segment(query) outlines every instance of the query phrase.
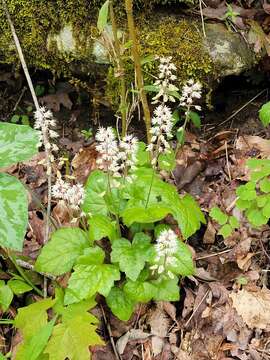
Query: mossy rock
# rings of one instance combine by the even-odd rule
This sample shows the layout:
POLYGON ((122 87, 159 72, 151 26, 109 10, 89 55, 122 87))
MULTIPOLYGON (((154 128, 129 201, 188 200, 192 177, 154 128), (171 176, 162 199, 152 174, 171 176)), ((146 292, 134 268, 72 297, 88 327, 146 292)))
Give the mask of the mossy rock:
MULTIPOLYGON (((98 65, 96 63, 108 62, 100 47, 99 52, 103 59, 97 55, 98 42, 95 40, 98 36, 96 25, 98 7, 105 1, 96 0, 7 0, 8 7, 29 66, 48 69, 56 73, 67 75, 78 72, 88 76, 106 76, 108 66, 98 65)), ((241 36, 230 31, 221 24, 207 24, 207 39, 203 38, 199 22, 187 20, 176 16, 170 16, 161 12, 153 16, 154 12, 138 16, 137 25, 141 42, 141 53, 145 56, 149 55, 172 56, 178 68, 178 78, 181 83, 191 77, 200 80, 206 84, 217 78, 238 73, 252 67, 255 61, 255 56, 241 36)), ((2 9, 0 9, 0 63, 19 63, 12 37, 2 9)), ((181 4, 182 0, 133 0, 136 7, 143 8, 160 4, 181 4)), ((155 65, 150 64, 146 70, 150 75, 155 73, 155 65)), ((196 3, 197 0, 184 0, 186 4, 196 3)), ((124 17, 121 22, 124 28, 124 17)))

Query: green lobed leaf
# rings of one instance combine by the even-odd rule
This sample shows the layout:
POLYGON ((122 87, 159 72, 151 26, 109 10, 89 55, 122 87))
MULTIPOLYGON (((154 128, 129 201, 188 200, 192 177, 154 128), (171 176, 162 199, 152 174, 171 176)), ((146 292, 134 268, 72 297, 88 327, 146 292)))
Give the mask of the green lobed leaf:
POLYGON ((97 241, 105 237, 108 237, 112 242, 117 236, 117 231, 115 222, 114 222, 108 217, 104 215, 98 214, 100 215, 94 215, 90 218, 88 222, 90 227, 89 232, 90 241, 97 241))
POLYGON ((29 305, 25 307, 19 308, 16 316, 14 322, 14 326, 19 329, 22 333, 24 340, 30 339, 34 335, 40 331, 40 329, 44 327, 47 323, 48 316, 46 311, 55 304, 56 300, 52 300, 51 298, 47 298, 29 305))
POLYGON ((156 301, 178 301, 180 298, 180 290, 178 284, 178 277, 176 276, 175 275, 173 279, 164 277, 160 277, 156 280, 154 280, 151 282, 156 288, 156 290, 155 295, 153 299, 156 301))
POLYGON ((232 234, 233 230, 232 226, 228 224, 226 224, 222 226, 219 231, 218 234, 224 236, 222 237, 226 238, 232 234))
POLYGON ((84 201, 82 205, 82 210, 86 213, 90 213, 90 215, 102 214, 106 216, 108 213, 108 207, 105 200, 105 196, 108 188, 108 179, 106 174, 99 170, 95 170, 89 176, 85 185, 85 196, 84 201))
POLYGON ((171 213, 177 221, 182 232, 184 238, 187 238, 196 232, 205 221, 204 216, 196 202, 190 195, 185 195, 184 197, 180 197, 173 185, 163 182, 155 173, 153 176, 153 169, 141 168, 136 173, 137 176, 135 184, 130 185, 137 189, 140 188, 139 196, 136 192, 129 191, 130 196, 124 213, 126 226, 130 226, 132 222, 145 222, 158 221, 165 217, 166 213, 171 213), (152 218, 149 215, 146 221, 143 217, 147 215, 147 209, 150 209, 152 218), (139 221, 134 220, 132 221, 133 216, 139 217, 139 221), (148 198, 148 204, 146 202, 148 198), (142 204, 139 207, 138 204, 142 204))
POLYGON ((30 158, 38 152, 39 136, 37 131, 26 125, 18 125, 4 122, 0 122, 0 168, 6 167, 15 163, 26 160, 30 158))
POLYGON ((270 191, 270 180, 267 178, 263 178, 260 182, 260 190, 265 193, 269 193, 270 191))
POLYGON ((15 279, 12 279, 8 281, 7 284, 15 295, 19 295, 24 294, 24 293, 32 290, 32 287, 24 281, 15 279))
POLYGON ((133 202, 129 202, 128 206, 126 207, 124 211, 122 211, 121 216, 122 217, 124 222, 128 227, 135 222, 140 223, 153 223, 163 219, 169 212, 170 214, 170 208, 162 205, 150 205, 146 208, 142 204, 141 206, 139 201, 137 206, 136 204, 137 202, 131 203, 133 202))
POLYGON ((252 182, 249 182, 244 185, 240 185, 236 190, 236 194, 238 195, 241 200, 245 200, 250 201, 248 200, 253 200, 256 198, 257 194, 255 189, 256 183, 252 182))
POLYGON ((201 119, 198 113, 193 111, 190 111, 189 113, 189 117, 192 122, 196 128, 200 129, 201 125, 201 119))
POLYGON ((43 351, 52 333, 56 318, 55 318, 41 328, 40 327, 39 331, 26 341, 22 342, 19 346, 18 350, 16 351, 16 355, 15 360, 37 360, 43 351))
POLYGON ((75 262, 77 257, 83 253, 84 249, 90 245, 86 232, 78 228, 70 227, 59 229, 53 233, 50 241, 43 247, 41 252, 37 260, 35 265, 35 269, 40 272, 45 272, 50 273, 56 275, 60 275, 71 270, 75 262))
POLYGON ((270 102, 267 102, 267 103, 263 105, 259 111, 259 117, 264 127, 268 126, 270 122, 270 102))
POLYGON ((128 280, 124 286, 123 290, 127 297, 131 300, 135 302, 140 302, 145 303, 149 302, 152 298, 156 296, 157 292, 157 290, 156 286, 151 283, 147 281, 144 281, 138 280, 134 282, 130 280, 128 280))
POLYGON ((268 217, 265 216, 261 210, 257 208, 252 207, 245 212, 247 213, 245 213, 250 223, 255 227, 259 227, 268 223, 268 217))
POLYGON ((175 154, 173 150, 169 150, 168 152, 163 153, 159 155, 158 160, 158 165, 161 170, 169 171, 173 171, 176 165, 176 163, 175 154))
POLYGON ((102 6, 99 11, 97 25, 98 30, 101 32, 103 32, 104 29, 107 24, 108 20, 109 1, 110 0, 107 0, 102 6))
POLYGON ((21 251, 28 222, 28 204, 27 193, 21 182, 13 176, 2 173, 0 173, 0 246, 15 250, 21 251))
POLYGON ((270 217, 270 202, 269 199, 263 208, 262 211, 263 216, 269 219, 270 217))
POLYGON ((7 311, 13 299, 13 293, 9 286, 4 284, 6 283, 3 281, 1 281, 0 286, 0 307, 4 312, 7 311))
POLYGON ((91 359, 91 355, 89 351, 89 346, 100 345, 105 345, 96 332, 97 327, 96 324, 96 318, 92 315, 88 313, 81 313, 71 319, 63 320, 63 322, 54 326, 52 335, 44 351, 45 354, 49 354, 49 360, 62 360, 66 359, 75 360, 87 360, 91 359))
POLYGON ((218 224, 223 225, 227 223, 228 219, 228 215, 227 215, 221 211, 218 207, 213 207, 210 212, 209 214, 218 224))
POLYGON ((119 263, 119 267, 121 271, 126 273, 127 277, 134 281, 137 279, 141 271, 144 267, 147 261, 153 258, 154 254, 154 248, 151 244, 151 238, 143 233, 137 233, 134 237, 132 243, 126 239, 123 238, 115 240, 112 246, 111 259, 113 263, 119 263))
POLYGON ((92 264, 93 265, 98 265, 103 264, 105 257, 105 252, 98 246, 94 246, 96 247, 90 247, 85 249, 82 255, 77 258, 76 260, 76 264, 88 265, 92 264))
POLYGON ((138 142, 138 148, 136 156, 137 161, 137 165, 140 166, 144 166, 150 164, 150 156, 149 151, 146 150, 146 144, 143 142, 138 142))
POLYGON ((113 287, 110 292, 108 296, 106 297, 106 301, 111 310, 113 314, 123 321, 128 321, 134 311, 136 302, 135 302, 129 298, 123 290, 117 287, 113 287))
POLYGON ((84 299, 90 298, 94 296, 98 293, 106 297, 108 295, 116 280, 120 280, 120 274, 119 270, 116 266, 108 264, 92 264, 88 265, 84 264, 79 264, 74 267, 74 271, 69 279, 68 286, 66 291, 65 300, 66 305, 78 302, 84 299))
POLYGON ((233 229, 235 229, 239 228, 240 225, 238 219, 234 216, 230 216, 229 221, 229 223, 233 229))
POLYGON ((244 210, 250 208, 252 205, 252 201, 247 200, 237 199, 236 203, 236 207, 241 210, 244 210))

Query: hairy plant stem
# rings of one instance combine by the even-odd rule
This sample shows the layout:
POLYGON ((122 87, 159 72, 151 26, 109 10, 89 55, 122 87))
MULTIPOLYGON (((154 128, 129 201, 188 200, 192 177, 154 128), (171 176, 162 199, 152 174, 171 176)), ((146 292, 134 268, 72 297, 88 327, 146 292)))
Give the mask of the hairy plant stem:
POLYGON ((23 279, 34 289, 37 294, 43 297, 43 292, 35 286, 25 273, 23 270, 17 263, 16 257, 12 254, 7 253, 10 260, 13 264, 16 269, 23 279))
POLYGON ((112 2, 111 1, 109 5, 110 9, 110 16, 114 41, 115 53, 116 57, 115 58, 116 66, 117 70, 115 74, 114 74, 116 78, 119 78, 120 86, 120 107, 122 127, 122 137, 124 137, 127 133, 127 111, 126 90, 125 73, 124 64, 121 53, 121 49, 120 44, 117 33, 117 26, 115 18, 113 6, 112 2))
POLYGON ((154 172, 154 168, 153 170, 151 180, 151 181, 148 194, 147 197, 145 207, 146 210, 150 199, 150 196, 153 184, 155 171, 154 172))
MULTIPOLYGON (((17 36, 16 31, 9 13, 5 0, 2 0, 2 4, 9 24, 14 41, 18 54, 25 76, 32 96, 36 111, 40 112, 40 109, 38 101, 33 85, 27 66, 21 46, 19 40, 17 36)), ((47 242, 49 237, 50 225, 51 201, 52 174, 51 153, 47 146, 49 143, 46 133, 42 127, 42 134, 45 150, 46 157, 47 175, 48 184, 47 205, 47 212, 45 228, 45 242, 47 242)))
POLYGON ((125 0, 125 8, 127 16, 129 36, 132 43, 132 53, 134 64, 136 77, 137 81, 137 85, 143 109, 144 115, 144 120, 146 128, 147 138, 147 142, 150 143, 151 137, 150 131, 151 125, 151 116, 147 98, 146 93, 144 89, 144 83, 141 65, 141 62, 137 37, 133 14, 133 0, 125 0))

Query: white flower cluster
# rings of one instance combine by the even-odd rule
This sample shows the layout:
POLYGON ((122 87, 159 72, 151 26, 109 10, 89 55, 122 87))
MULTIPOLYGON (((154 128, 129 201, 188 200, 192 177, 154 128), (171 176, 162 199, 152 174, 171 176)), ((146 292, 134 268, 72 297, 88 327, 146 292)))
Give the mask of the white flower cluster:
POLYGON ((118 142, 115 134, 112 127, 105 128, 101 127, 97 130, 96 139, 98 144, 96 148, 100 155, 97 161, 99 168, 110 173, 113 177, 120 177, 122 172, 126 172, 129 168, 132 172, 136 169, 138 142, 137 138, 132 135, 126 135, 123 139, 118 142))
POLYGON ((151 270, 155 271, 159 274, 163 274, 167 275, 171 278, 174 278, 174 274, 167 269, 170 265, 174 265, 175 261, 175 255, 178 250, 178 240, 177 236, 172 229, 162 231, 157 239, 157 243, 155 246, 156 254, 155 261, 155 265, 151 266, 151 270))
POLYGON ((53 129, 56 125, 56 121, 53 116, 52 112, 44 107, 40 107, 40 109, 36 111, 35 111, 34 115, 35 121, 34 128, 38 130, 40 130, 41 134, 40 135, 40 140, 46 149, 46 150, 53 151, 55 152, 59 150, 56 144, 52 143, 51 141, 59 136, 57 132, 53 129))
POLYGON ((173 83, 177 78, 175 74, 174 73, 176 70, 176 66, 171 62, 172 58, 173 57, 161 57, 160 60, 159 70, 159 74, 158 78, 155 82, 154 85, 158 86, 159 90, 159 91, 155 97, 153 97, 153 103, 158 103, 160 98, 162 98, 162 102, 165 103, 169 101, 174 102, 175 102, 175 98, 169 94, 171 93, 169 92, 178 90, 178 89, 173 83))
POLYGON ((76 210, 80 207, 79 206, 83 201, 85 194, 84 189, 82 184, 71 185, 71 184, 61 179, 57 179, 56 183, 52 186, 52 197, 56 199, 60 199, 66 201, 68 205, 69 204, 71 208, 76 210))
MULTIPOLYGON (((152 135, 151 139, 151 143, 148 145, 147 150, 153 152, 154 156, 157 156, 159 153, 166 152, 171 148, 167 140, 172 137, 172 133, 171 133, 173 125, 171 109, 165 105, 161 103, 154 111, 154 115, 152 118, 152 126, 150 130, 151 135, 152 135)), ((156 162, 156 158, 154 157, 152 162, 154 163, 156 162)))
POLYGON ((189 107, 194 106, 195 109, 199 111, 202 109, 199 105, 194 105, 193 106, 194 100, 202 98, 201 97, 202 90, 202 86, 199 82, 195 82, 193 79, 191 79, 187 81, 182 90, 182 95, 180 99, 180 105, 184 107, 189 107))

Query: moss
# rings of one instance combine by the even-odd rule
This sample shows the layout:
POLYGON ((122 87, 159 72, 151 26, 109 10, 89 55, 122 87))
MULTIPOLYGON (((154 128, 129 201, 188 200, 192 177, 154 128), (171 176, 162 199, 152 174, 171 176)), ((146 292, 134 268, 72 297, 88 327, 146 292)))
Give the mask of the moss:
MULTIPOLYGON (((71 24, 78 47, 83 38, 91 38, 93 31, 91 24, 96 18, 96 7, 92 8, 91 4, 97 0, 92 1, 90 5, 88 0, 57 0, 53 1, 41 0, 8 0, 8 8, 14 24, 17 34, 19 38, 28 64, 40 68, 48 68, 57 72, 67 72, 68 70, 66 63, 72 61, 66 53, 61 55, 54 48, 56 44, 52 41, 50 44, 50 51, 47 50, 47 39, 49 33, 58 33, 64 24, 71 24)), ((0 9, 0 48, 5 50, 0 56, 0 62, 7 63, 19 63, 18 59, 9 27, 2 9, 0 9)))
MULTIPOLYGON (((176 64, 178 78, 180 83, 185 82, 188 78, 193 78, 202 82, 205 82, 209 74, 213 69, 212 61, 209 55, 206 51, 203 42, 202 34, 200 30, 197 22, 188 21, 184 19, 178 19, 167 16, 169 17, 155 20, 151 19, 151 23, 141 25, 138 28, 142 29, 140 34, 141 52, 144 56, 152 55, 163 56, 172 56, 172 61, 176 64)), ((155 67, 147 69, 154 75, 155 67)))

